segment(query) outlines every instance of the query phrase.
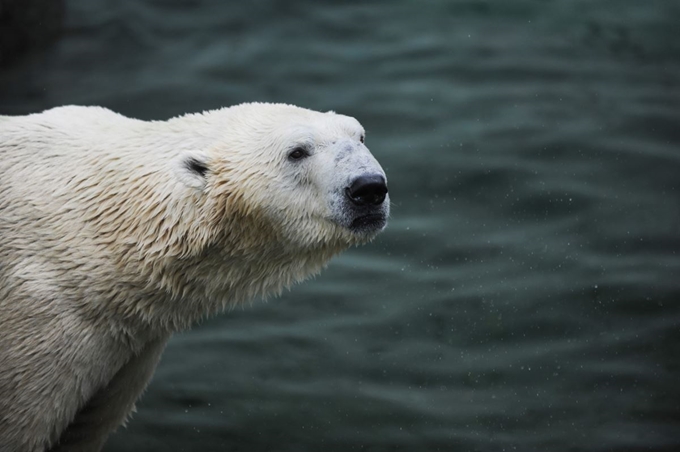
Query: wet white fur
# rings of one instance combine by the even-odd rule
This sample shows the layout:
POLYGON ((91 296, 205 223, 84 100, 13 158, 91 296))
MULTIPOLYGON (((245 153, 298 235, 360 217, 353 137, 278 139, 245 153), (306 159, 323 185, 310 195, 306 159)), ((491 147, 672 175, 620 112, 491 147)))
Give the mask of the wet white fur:
POLYGON ((345 227, 349 220, 342 204, 343 189, 354 177, 365 172, 384 174, 381 168, 359 140, 364 131, 355 119, 333 113, 320 113, 282 104, 248 104, 156 122, 133 120, 99 107, 63 107, 24 117, 0 117, 0 451, 99 450, 110 432, 125 420, 149 380, 169 336, 205 316, 244 301, 276 293, 318 271, 336 254, 349 246, 370 240, 377 233, 353 233, 345 227), (289 150, 303 143, 311 156, 296 163, 288 159, 289 150), (188 167, 189 159, 208 169, 204 176, 188 167))

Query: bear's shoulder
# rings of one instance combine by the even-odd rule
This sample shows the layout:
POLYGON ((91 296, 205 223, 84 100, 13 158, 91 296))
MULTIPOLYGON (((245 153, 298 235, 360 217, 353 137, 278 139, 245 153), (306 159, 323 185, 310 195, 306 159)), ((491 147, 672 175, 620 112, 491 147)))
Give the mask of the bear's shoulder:
POLYGON ((70 128, 84 125, 91 126, 113 126, 115 125, 128 126, 135 123, 143 123, 141 121, 127 117, 103 107, 95 106, 86 106, 71 105, 52 108, 43 112, 27 116, 27 121, 34 121, 42 124, 46 126, 52 126, 62 128, 70 128))

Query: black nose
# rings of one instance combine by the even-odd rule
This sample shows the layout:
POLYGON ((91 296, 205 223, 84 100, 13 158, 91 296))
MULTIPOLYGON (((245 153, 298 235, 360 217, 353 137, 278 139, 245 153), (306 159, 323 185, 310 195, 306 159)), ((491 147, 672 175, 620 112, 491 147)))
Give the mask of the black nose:
POLYGON ((388 189, 383 175, 374 174, 357 177, 346 190, 347 197, 355 204, 359 206, 364 206, 368 205, 375 206, 382 204, 386 196, 388 189))

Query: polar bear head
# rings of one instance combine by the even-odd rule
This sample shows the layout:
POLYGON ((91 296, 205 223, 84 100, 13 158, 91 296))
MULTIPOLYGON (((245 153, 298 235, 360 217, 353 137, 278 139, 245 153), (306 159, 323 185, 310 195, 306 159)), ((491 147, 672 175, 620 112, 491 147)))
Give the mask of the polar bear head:
POLYGON ((206 129, 202 131, 211 144, 205 149, 187 151, 179 157, 176 174, 185 185, 199 191, 210 200, 208 214, 220 228, 228 230, 239 244, 256 242, 272 247, 271 241, 302 250, 325 248, 336 250, 370 240, 385 227, 389 213, 389 199, 385 172, 364 144, 365 131, 356 119, 332 112, 322 113, 284 104, 251 103, 193 116, 192 122, 206 129))

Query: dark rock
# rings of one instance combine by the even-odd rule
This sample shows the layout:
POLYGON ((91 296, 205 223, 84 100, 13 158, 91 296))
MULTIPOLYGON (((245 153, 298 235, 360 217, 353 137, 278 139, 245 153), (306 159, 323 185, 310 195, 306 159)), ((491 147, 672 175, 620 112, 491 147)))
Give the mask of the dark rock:
POLYGON ((7 66, 24 55, 44 48, 58 38, 63 23, 65 7, 64 0, 0 0, 0 66, 7 66))

